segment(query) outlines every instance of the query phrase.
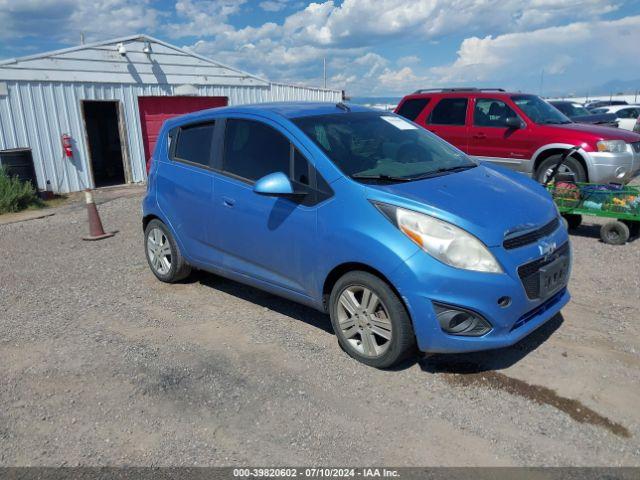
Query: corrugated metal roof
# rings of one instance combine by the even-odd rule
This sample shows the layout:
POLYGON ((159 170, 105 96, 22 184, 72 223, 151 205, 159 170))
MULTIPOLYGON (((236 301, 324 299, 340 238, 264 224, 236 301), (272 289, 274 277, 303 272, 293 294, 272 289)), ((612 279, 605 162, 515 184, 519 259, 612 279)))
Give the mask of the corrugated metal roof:
POLYGON ((268 86, 269 82, 258 77, 145 35, 138 35, 109 40, 0 62, 0 80, 56 81, 151 84, 184 84, 261 85, 268 86), (118 51, 119 44, 126 48, 126 54, 122 55, 118 51))

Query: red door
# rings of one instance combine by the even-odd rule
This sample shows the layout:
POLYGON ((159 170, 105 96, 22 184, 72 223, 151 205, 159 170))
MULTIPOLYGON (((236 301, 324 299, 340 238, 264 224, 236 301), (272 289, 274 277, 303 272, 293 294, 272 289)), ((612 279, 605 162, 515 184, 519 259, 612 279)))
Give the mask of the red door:
POLYGON ((473 156, 496 163, 505 167, 520 171, 526 171, 527 162, 531 156, 531 151, 533 147, 532 136, 525 123, 522 123, 523 128, 517 128, 511 127, 506 123, 508 118, 521 118, 504 100, 487 96, 478 96, 474 102, 473 107, 472 125, 470 129, 470 138, 468 146, 468 153, 473 156))
POLYGON ((140 96, 138 100, 140 114, 143 142, 147 167, 147 173, 149 169, 149 161, 154 149, 161 126, 164 121, 172 117, 196 111, 210 108, 226 106, 229 103, 227 97, 205 97, 183 96, 166 96, 148 97, 140 96))

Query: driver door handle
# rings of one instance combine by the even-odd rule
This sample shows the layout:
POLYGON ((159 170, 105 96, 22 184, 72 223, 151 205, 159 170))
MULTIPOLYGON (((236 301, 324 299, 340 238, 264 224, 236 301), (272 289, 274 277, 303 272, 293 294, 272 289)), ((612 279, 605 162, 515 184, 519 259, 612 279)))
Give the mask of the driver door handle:
POLYGON ((227 197, 223 197, 223 202, 224 206, 231 208, 232 207, 235 205, 235 200, 231 198, 227 197))
POLYGON ((486 134, 482 133, 477 133, 472 136, 472 138, 477 139, 484 139, 486 138, 486 134))

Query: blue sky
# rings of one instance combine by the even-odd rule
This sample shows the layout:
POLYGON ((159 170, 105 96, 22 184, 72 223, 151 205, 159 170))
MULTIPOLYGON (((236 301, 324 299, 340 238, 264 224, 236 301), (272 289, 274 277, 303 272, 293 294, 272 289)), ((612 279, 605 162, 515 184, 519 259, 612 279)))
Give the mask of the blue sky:
POLYGON ((272 80, 313 85, 322 85, 322 59, 327 58, 329 87, 343 89, 354 96, 382 96, 401 95, 414 89, 450 85, 498 86, 547 94, 603 94, 605 89, 640 88, 640 1, 565 0, 448 0, 347 0, 310 3, 296 0, 108 0, 92 2, 85 0, 0 0, 0 57, 9 58, 76 45, 82 31, 88 42, 136 33, 145 33, 272 80))

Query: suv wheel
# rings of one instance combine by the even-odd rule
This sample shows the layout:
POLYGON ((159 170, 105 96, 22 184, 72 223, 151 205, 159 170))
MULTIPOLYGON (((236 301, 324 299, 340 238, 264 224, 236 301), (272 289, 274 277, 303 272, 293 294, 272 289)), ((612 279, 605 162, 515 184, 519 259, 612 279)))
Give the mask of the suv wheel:
POLYGON ((368 272, 356 271, 345 275, 337 281, 330 295, 330 315, 332 324, 340 345, 350 356, 367 365, 379 368, 388 368, 407 358, 415 349, 415 338, 410 318, 402 302, 386 282, 368 272))
MULTIPOLYGON (((568 156, 558 170, 558 174, 573 174, 576 182, 587 182, 587 176, 585 170, 580 161, 573 157, 568 156)), ((542 161, 536 171, 536 179, 539 183, 543 183, 547 182, 556 165, 560 160, 562 156, 560 153, 549 157, 542 161)))
POLYGON ((161 281, 169 283, 174 283, 187 277, 191 273, 191 268, 186 262, 180 252, 171 234, 166 226, 160 221, 155 219, 150 221, 145 230, 145 251, 147 260, 150 267, 155 276, 161 281))

